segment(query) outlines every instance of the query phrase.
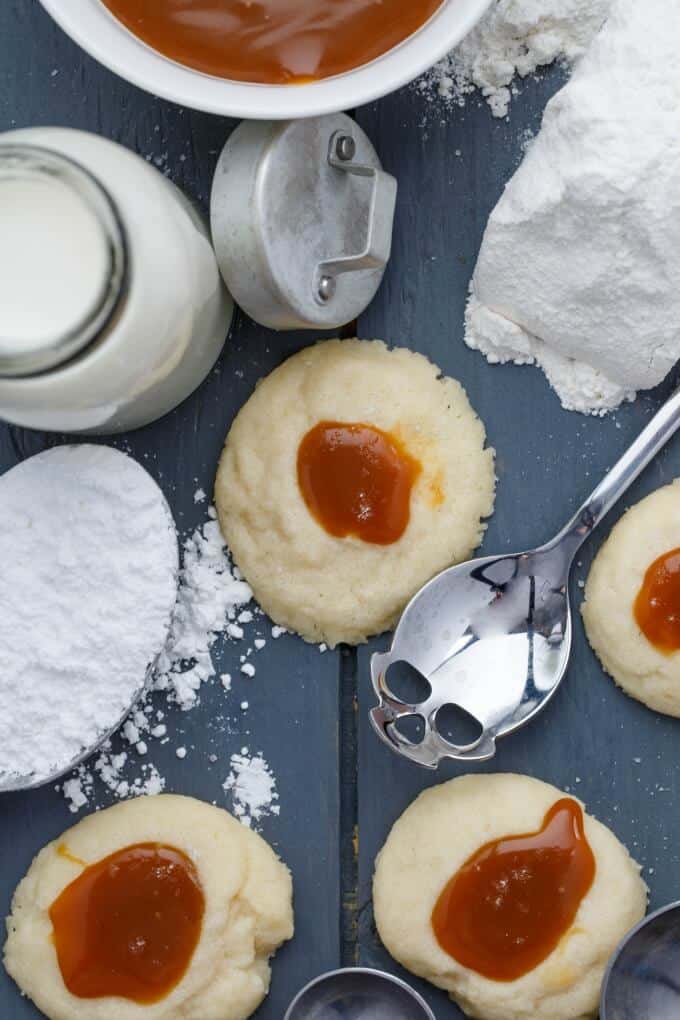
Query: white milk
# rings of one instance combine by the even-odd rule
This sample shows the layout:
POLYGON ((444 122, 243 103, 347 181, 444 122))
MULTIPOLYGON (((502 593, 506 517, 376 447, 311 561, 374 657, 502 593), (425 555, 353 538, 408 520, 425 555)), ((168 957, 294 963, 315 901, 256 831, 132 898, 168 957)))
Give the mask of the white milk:
POLYGON ((0 134, 0 416, 18 424, 52 430, 78 432, 113 432, 138 427, 160 417, 188 396, 210 371, 226 339, 234 306, 223 285, 204 223, 183 195, 153 167, 123 147, 94 135, 69 129, 37 128, 0 134))
POLYGON ((0 185, 0 347, 42 346, 77 328, 96 305, 106 284, 109 262, 105 238, 95 215, 71 188, 56 179, 45 176, 9 180, 0 185))

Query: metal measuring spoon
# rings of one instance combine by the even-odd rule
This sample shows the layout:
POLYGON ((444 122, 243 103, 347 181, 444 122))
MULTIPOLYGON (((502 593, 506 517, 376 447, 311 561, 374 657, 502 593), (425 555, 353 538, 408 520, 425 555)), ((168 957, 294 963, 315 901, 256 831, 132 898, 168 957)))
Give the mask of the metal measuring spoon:
POLYGON ((306 985, 296 997, 285 1014, 284 1020, 435 1020, 434 1015, 421 996, 403 981, 387 973, 366 968, 345 968, 322 975, 306 985))
POLYGON ((555 692, 568 666, 572 635, 568 580, 575 554, 601 520, 680 425, 680 389, 665 404, 555 539, 533 551, 477 559, 448 569, 424 586, 408 604, 398 625, 389 652, 371 656, 371 675, 379 705, 370 711, 371 722, 378 735, 391 749, 424 767, 436 768, 441 760, 484 761, 496 754, 496 739, 518 729, 542 710, 555 692), (406 703, 389 690, 388 668, 400 661, 412 666, 430 685, 430 695, 418 703, 406 703), (445 718, 437 716, 450 705, 462 710, 476 731, 474 739, 458 744, 441 732, 445 718), (407 717, 419 717, 425 730, 421 741, 412 740, 399 731, 398 722, 407 717))
POLYGON ((648 916, 629 932, 617 949, 606 971, 602 987, 600 1010, 600 1020, 676 1020, 680 1015, 680 903, 673 903, 648 916))

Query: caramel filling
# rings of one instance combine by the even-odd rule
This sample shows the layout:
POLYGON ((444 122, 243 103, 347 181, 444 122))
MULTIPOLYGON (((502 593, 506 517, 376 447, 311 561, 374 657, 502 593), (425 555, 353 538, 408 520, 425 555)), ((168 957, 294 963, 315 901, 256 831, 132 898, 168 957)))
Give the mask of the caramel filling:
POLYGON ((72 995, 87 999, 108 996, 117 996, 142 1004, 154 1003, 166 997, 182 978, 189 965, 200 936, 205 906, 204 895, 193 863, 182 851, 161 844, 149 843, 129 846, 88 867, 62 891, 49 910, 58 962, 64 983, 72 995))
POLYGON ((411 490, 421 470, 421 464, 411 456, 397 438, 370 425, 323 421, 309 431, 300 443, 297 460, 298 483, 309 511, 328 533, 336 537, 353 536, 370 543, 386 545, 396 542, 403 534, 409 524, 411 490))
POLYGON ((634 604, 634 615, 638 625, 647 639, 659 650, 666 655, 680 649, 680 549, 675 549, 664 554, 654 561, 648 569, 634 604))
POLYGON ((486 844, 468 859, 442 890, 432 915, 433 931, 442 949, 465 967, 495 981, 513 981, 532 970, 552 952, 572 925, 580 904, 593 882, 596 868, 594 856, 585 836, 582 810, 576 801, 565 798, 555 803, 545 816, 541 829, 534 833, 505 837, 486 844))

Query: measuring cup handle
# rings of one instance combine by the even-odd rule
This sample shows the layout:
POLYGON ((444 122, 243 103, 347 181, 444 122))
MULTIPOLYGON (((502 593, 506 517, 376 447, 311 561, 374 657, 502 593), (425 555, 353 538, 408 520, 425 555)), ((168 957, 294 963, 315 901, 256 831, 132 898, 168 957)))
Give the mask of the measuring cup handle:
POLYGON ((678 389, 660 409, 625 453, 608 473, 559 534, 546 548, 551 550, 560 545, 569 563, 585 540, 648 464, 680 427, 680 389, 678 389))
POLYGON ((341 131, 335 131, 330 139, 328 161, 333 168, 347 174, 369 178, 372 183, 366 237, 360 251, 342 254, 319 263, 316 273, 318 279, 333 278, 340 274, 359 270, 384 268, 390 258, 397 189, 397 182, 395 178, 381 169, 354 161, 355 147, 352 137, 341 131))

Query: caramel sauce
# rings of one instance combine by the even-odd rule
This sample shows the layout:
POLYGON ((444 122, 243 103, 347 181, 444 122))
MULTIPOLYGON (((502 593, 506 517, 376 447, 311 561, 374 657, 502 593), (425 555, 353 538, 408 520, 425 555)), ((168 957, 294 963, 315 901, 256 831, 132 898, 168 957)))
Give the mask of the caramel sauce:
POLYGON ((391 49, 418 30, 441 5, 442 0, 277 0, 104 0, 105 5, 131 31, 155 50, 175 61, 211 75, 242 81, 274 84, 297 83, 329 77, 366 64, 391 49))
POLYGON ((427 487, 430 506, 435 509, 443 505, 445 497, 444 494, 444 477, 443 472, 440 468, 429 481, 427 487))
POLYGON ((648 569, 634 604, 634 615, 637 623, 645 636, 657 649, 665 654, 670 654, 680 649, 680 547, 664 554, 654 561, 648 569))
POLYGON ((53 902, 49 911, 58 963, 65 986, 73 996, 87 999, 116 995, 143 1005, 160 1001, 176 986, 187 970, 200 936, 205 904, 203 894, 193 862, 182 851, 160 844, 149 843, 129 846, 86 868, 53 902))
POLYGON ((370 543, 385 545, 395 543, 405 531, 410 519, 410 498, 413 485, 421 469, 419 462, 412 458, 397 438, 371 425, 322 421, 303 437, 298 450, 297 469, 299 486, 308 509, 325 530, 335 537, 353 536, 370 543))
POLYGON ((596 870, 595 859, 585 836, 582 810, 575 800, 564 798, 555 803, 547 813, 539 832, 502 838, 486 844, 467 860, 442 891, 432 914, 433 931, 442 949, 465 967, 495 981, 513 981, 526 974, 547 958, 572 925, 580 904, 592 884, 596 870))
POLYGON ((56 851, 58 855, 72 863, 82 867, 87 867, 87 862, 73 854, 65 844, 61 842, 58 846, 56 851))

